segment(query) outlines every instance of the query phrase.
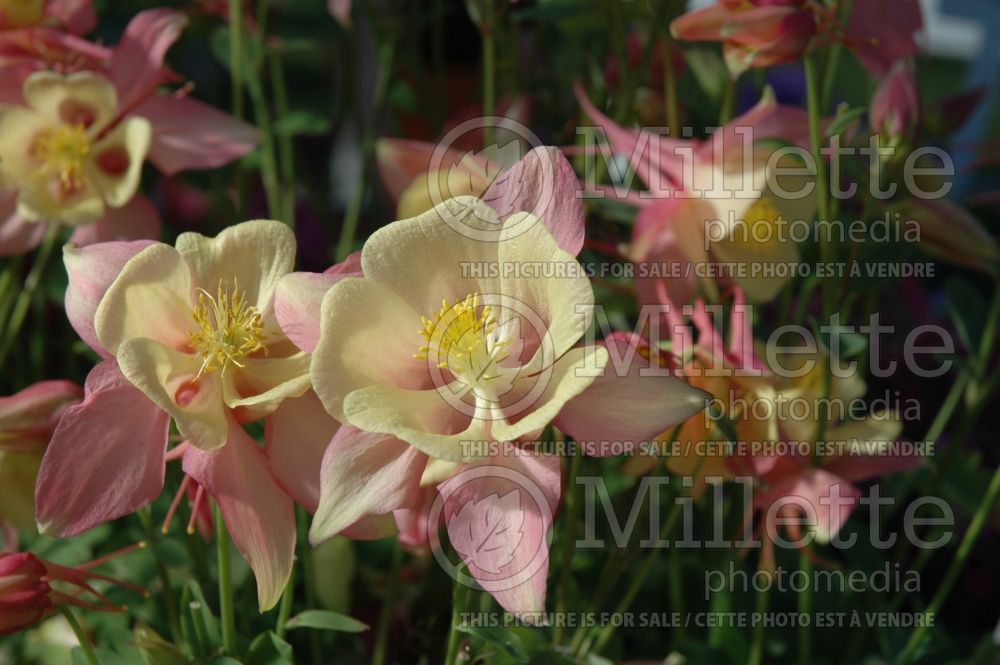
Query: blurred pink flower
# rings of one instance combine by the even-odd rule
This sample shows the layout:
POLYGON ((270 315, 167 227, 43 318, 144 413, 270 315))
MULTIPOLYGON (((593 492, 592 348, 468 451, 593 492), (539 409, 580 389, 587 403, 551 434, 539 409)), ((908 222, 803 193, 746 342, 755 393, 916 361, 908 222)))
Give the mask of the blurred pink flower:
POLYGON ((760 68, 797 60, 815 45, 817 35, 826 39, 830 33, 831 15, 817 3, 806 0, 719 0, 716 4, 689 12, 671 22, 671 31, 676 39, 691 41, 717 41, 723 43, 723 53, 730 72, 735 76, 750 68, 760 68))
MULTIPOLYGON (((42 28, 0 33, 0 100, 9 104, 24 104, 22 93, 26 81, 34 72, 53 71, 65 74, 82 71, 92 71, 104 75, 114 86, 115 96, 113 128, 130 118, 141 118, 149 123, 151 139, 147 158, 165 174, 172 175, 182 170, 218 168, 248 153, 259 140, 253 127, 200 101, 188 97, 186 87, 174 93, 161 93, 161 86, 178 80, 178 76, 163 65, 164 54, 178 37, 187 20, 182 13, 166 9, 151 9, 139 13, 130 22, 118 44, 109 50, 52 29, 42 28)), ((159 216, 154 206, 140 193, 123 205, 111 206, 93 223, 78 227, 71 241, 79 245, 111 240, 126 240, 158 237, 160 226, 159 216)), ((45 233, 46 221, 29 220, 17 210, 15 195, 0 192, 0 255, 13 255, 27 252, 38 244, 45 233)))
POLYGON ((885 134, 889 143, 895 145, 913 137, 920 118, 920 103, 915 75, 911 66, 902 61, 894 65, 891 71, 881 82, 872 99, 870 109, 870 123, 874 132, 885 134))
POLYGON ((851 16, 847 30, 847 44, 866 68, 879 80, 888 74, 896 62, 914 55, 918 51, 914 35, 923 28, 923 19, 919 0, 865 0, 852 4, 851 16))

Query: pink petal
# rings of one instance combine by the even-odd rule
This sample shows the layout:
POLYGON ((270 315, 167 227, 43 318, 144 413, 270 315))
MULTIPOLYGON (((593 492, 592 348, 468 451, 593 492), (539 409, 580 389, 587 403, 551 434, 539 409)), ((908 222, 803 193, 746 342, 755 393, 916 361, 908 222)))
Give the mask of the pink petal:
POLYGON ((26 220, 16 213, 16 194, 8 194, 0 196, 0 256, 15 256, 28 253, 40 244, 48 230, 49 226, 47 222, 34 222, 26 220))
POLYGON ((524 211, 532 213, 545 224, 561 248, 575 256, 583 247, 585 227, 580 183, 570 163, 560 151, 551 147, 539 147, 533 149, 509 170, 497 178, 481 198, 497 211, 502 220, 517 212, 524 211))
POLYGON ((171 175, 183 170, 218 168, 245 155, 255 147, 259 140, 258 132, 254 127, 193 98, 163 95, 153 95, 140 104, 133 113, 148 119, 153 124, 153 143, 150 150, 149 158, 164 174, 171 175))
POLYGON ((265 420, 266 451, 274 478, 294 500, 311 512, 315 514, 320 498, 320 471, 327 446, 339 427, 339 423, 328 415, 315 392, 309 391, 301 397, 284 399, 276 411, 265 420))
POLYGON ((635 173, 648 189, 660 196, 682 182, 684 160, 691 161, 685 154, 693 142, 673 138, 644 131, 623 128, 599 111, 589 99, 581 86, 577 84, 574 89, 578 102, 592 122, 602 129, 613 153, 621 154, 628 158, 635 173), (653 152, 655 148, 659 149, 657 154, 653 152))
POLYGON ((438 491, 436 487, 420 487, 416 499, 410 508, 397 509, 392 513, 399 533, 399 542, 406 547, 418 550, 425 550, 430 547, 431 543, 438 541, 437 533, 441 524, 435 525, 432 529, 429 523, 432 506, 438 496, 438 491))
POLYGON ((392 512, 365 516, 341 531, 340 535, 353 540, 377 540, 393 536, 397 533, 397 529, 392 512))
POLYGON ((82 35, 90 32, 97 26, 97 16, 90 0, 49 0, 46 6, 46 13, 50 16, 56 18, 65 28, 68 32, 74 35, 82 35))
POLYGON ((380 138, 376 145, 376 159, 381 181, 394 204, 398 203, 400 197, 418 175, 430 170, 434 161, 434 169, 442 169, 471 167, 483 172, 495 172, 495 167, 491 168, 489 162, 473 154, 454 148, 445 149, 435 158, 435 153, 439 148, 437 144, 418 140, 390 138, 380 138))
POLYGON ((38 382, 10 396, 0 398, 0 450, 12 452, 42 452, 64 412, 68 407, 83 400, 83 389, 72 381, 52 380, 38 382))
POLYGON ((275 292, 274 307, 275 315, 284 334, 299 348, 310 353, 314 350, 319 340, 320 332, 320 308, 324 296, 331 286, 340 280, 343 276, 314 273, 298 272, 284 275, 279 282, 275 292))
POLYGON ((676 39, 690 41, 721 41, 723 28, 732 16, 732 12, 721 4, 715 4, 704 8, 688 12, 673 20, 670 25, 670 32, 676 39))
POLYGON ((807 112, 801 108, 777 103, 772 92, 768 88, 756 105, 718 130, 700 146, 696 153, 698 158, 710 162, 716 159, 715 155, 721 155, 728 164, 741 164, 744 158, 742 148, 748 143, 752 147, 754 143, 765 139, 780 138, 791 144, 806 147, 811 145, 807 112))
POLYGON ((309 540, 315 545, 340 532, 366 515, 387 513, 414 504, 422 473, 429 458, 414 447, 389 435, 364 432, 349 426, 342 426, 330 442, 323 459, 320 484, 321 490, 319 507, 315 514, 309 540))
POLYGON ((279 281, 275 294, 275 315, 285 335, 301 349, 310 353, 314 350, 319 339, 320 317, 320 310, 323 298, 331 286, 346 277, 362 277, 361 260, 361 252, 357 251, 348 256, 344 261, 329 268, 322 273, 297 272, 286 275, 279 281))
POLYGON ((599 377, 579 395, 568 402, 555 420, 555 425, 585 446, 590 454, 598 455, 607 454, 601 442, 636 442, 649 441, 703 409, 711 396, 676 377, 666 375, 663 368, 653 367, 649 360, 621 338, 608 338, 605 342, 612 357, 599 377))
POLYGON ((159 85, 169 78, 163 68, 163 60, 167 51, 177 39, 188 21, 182 13, 168 9, 159 8, 141 11, 130 21, 117 46, 113 50, 108 73, 118 92, 120 109, 131 109, 154 92, 159 85))
POLYGON ((229 438, 224 446, 212 452, 205 452, 191 445, 184 453, 183 470, 205 488, 219 506, 233 542, 254 571, 257 580, 259 605, 262 612, 272 608, 280 597, 291 572, 296 539, 295 521, 292 501, 275 480, 269 468, 267 457, 255 441, 251 439, 239 424, 231 420, 229 428, 229 438))
POLYGON ((439 490, 444 500, 444 514, 450 541, 460 553, 471 574, 506 610, 519 615, 544 611, 548 568, 548 532, 560 494, 560 465, 558 457, 521 452, 510 444, 499 455, 468 466, 440 486, 439 490))
POLYGON ((852 49, 860 60, 877 79, 883 77, 896 61, 909 57, 917 52, 915 33, 923 28, 923 18, 918 0, 866 0, 853 7, 847 33, 852 42, 852 49))
POLYGON ((68 284, 65 300, 67 316, 72 326, 83 341, 102 357, 111 357, 98 341, 94 326, 94 314, 107 289, 128 261, 152 242, 144 240, 127 242, 122 241, 101 243, 82 248, 69 245, 64 247, 63 258, 68 276, 68 284))
POLYGON ((146 240, 157 240, 161 234, 162 225, 159 213, 151 200, 142 195, 136 195, 125 205, 119 208, 107 208, 104 216, 94 223, 76 227, 69 241, 81 247, 97 243, 113 241, 146 240))
MULTIPOLYGON (((788 506, 797 514, 804 517, 815 516, 817 522, 815 526, 817 541, 828 542, 831 537, 837 534, 858 504, 861 494, 860 490, 845 480, 829 472, 818 469, 808 469, 773 486, 770 490, 757 494, 753 502, 758 509, 768 511, 778 499, 792 498, 788 506), (838 501, 843 502, 842 506, 833 505, 838 501), (833 499, 834 496, 844 497, 839 499, 833 499)), ((795 539, 782 534, 788 540, 795 539)), ((779 512, 776 506, 774 513, 779 512)))
POLYGON ((864 455, 847 455, 840 457, 825 465, 826 469, 847 481, 854 482, 862 482, 893 473, 897 473, 919 467, 923 461, 921 457, 916 455, 864 455))
POLYGON ((158 408, 123 376, 114 361, 108 360, 97 365, 87 377, 84 402, 67 409, 54 433, 40 468, 36 489, 36 519, 42 532, 61 537, 76 535, 96 525, 131 513, 155 499, 162 490, 165 468, 164 458, 170 422, 169 416, 158 408))

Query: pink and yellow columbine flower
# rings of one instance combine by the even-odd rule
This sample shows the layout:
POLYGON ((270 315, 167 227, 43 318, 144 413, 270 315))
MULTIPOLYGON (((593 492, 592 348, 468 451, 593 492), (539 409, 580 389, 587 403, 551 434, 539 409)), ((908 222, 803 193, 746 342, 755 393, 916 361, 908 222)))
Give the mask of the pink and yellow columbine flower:
POLYGON ((286 400, 303 399, 309 389, 308 356, 294 346, 282 332, 274 315, 275 284, 294 267, 295 243, 293 232, 280 222, 260 220, 229 227, 213 239, 192 232, 180 235, 175 248, 158 242, 102 243, 82 248, 66 247, 65 259, 70 281, 66 302, 68 316, 82 338, 106 359, 88 375, 84 403, 69 409, 60 422, 39 471, 36 518, 42 532, 66 537, 132 512, 157 497, 163 488, 165 456, 171 420, 187 444, 180 452, 185 472, 217 501, 236 545, 256 572, 261 608, 274 606, 290 572, 295 539, 292 498, 305 496, 295 489, 317 470, 286 463, 283 451, 294 450, 300 430, 289 424, 301 409, 282 409, 286 400), (265 418, 266 450, 249 437, 242 424, 265 418), (88 455, 80 456, 79 441, 87 441, 88 455))
MULTIPOLYGON (((565 158, 552 149, 535 149, 503 176, 485 195, 495 208, 474 197, 453 198, 414 218, 396 222, 371 235, 360 254, 362 276, 342 278, 331 287, 324 276, 289 275, 279 286, 279 320, 302 347, 313 351, 311 373, 314 389, 329 414, 343 423, 323 458, 320 501, 310 534, 313 542, 323 541, 361 519, 419 507, 424 485, 449 496, 445 481, 467 466, 516 464, 510 454, 492 458, 462 444, 495 441, 520 450, 520 440, 536 438, 551 422, 580 441, 649 438, 700 409, 705 395, 671 376, 642 376, 637 365, 615 373, 604 345, 577 346, 593 318, 593 290, 575 256, 583 244, 583 214, 576 177, 565 158), (548 266, 543 274, 518 269, 531 266, 548 266), (282 292, 294 289, 303 295, 286 298, 282 292)), ((537 611, 543 606, 548 553, 544 535, 558 498, 558 459, 551 457, 520 469, 552 501, 547 510, 525 511, 523 528, 537 548, 545 548, 543 565, 515 588, 497 588, 488 570, 469 568, 506 608, 519 612, 537 611)), ((472 496, 489 495, 496 490, 487 477, 462 488, 472 496)))
POLYGON ((17 212, 28 221, 55 221, 71 225, 91 223, 102 217, 108 208, 120 208, 130 201, 137 191, 142 166, 151 144, 151 127, 148 120, 138 117, 118 118, 120 112, 117 94, 111 81, 98 74, 83 72, 68 75, 40 72, 29 77, 24 86, 25 107, 6 107, 0 114, 0 172, 4 187, 18 191, 17 212))
POLYGON ((71 241, 78 245, 107 241, 159 237, 160 218, 151 201, 136 191, 142 162, 147 159, 168 176, 183 170, 217 168, 246 154, 258 143, 255 128, 188 96, 187 87, 171 94, 162 87, 180 78, 162 63, 166 52, 180 34, 187 20, 181 12, 154 8, 135 15, 117 45, 110 49, 49 28, 0 32, 0 102, 8 106, 0 118, 6 139, 0 146, 0 187, 7 191, 0 191, 0 256, 26 253, 40 242, 49 221, 75 225, 71 241), (59 87, 58 108, 53 107, 54 91, 39 102, 40 80, 49 88, 59 87), (41 129, 43 124, 52 131, 39 137, 24 132, 41 129))
POLYGON ((81 34, 91 31, 96 24, 96 14, 89 0, 0 0, 0 30, 17 30, 49 25, 60 27, 74 34, 81 34))
POLYGON ((807 116, 802 109, 778 105, 769 91, 752 110, 717 130, 707 141, 653 137, 640 130, 621 128, 593 106, 581 88, 577 88, 577 98, 589 117, 604 130, 613 151, 631 157, 633 169, 651 191, 627 200, 640 207, 629 254, 636 263, 681 263, 683 278, 660 277, 661 272, 639 273, 637 288, 641 303, 659 303, 658 289, 666 289, 675 304, 691 304, 700 288, 712 301, 718 297, 718 282, 739 284, 752 302, 770 301, 791 278, 800 251, 782 230, 782 224, 811 220, 815 207, 815 193, 801 177, 778 176, 776 168, 801 166, 791 155, 768 165, 772 152, 756 143, 766 138, 781 138, 797 145, 807 145, 807 116), (709 264, 742 266, 748 270, 718 280, 697 269, 709 264), (783 266, 773 273, 755 272, 750 268, 763 263, 783 266), (659 155, 653 155, 653 147, 659 147, 659 155))
POLYGON ((671 22, 671 32, 678 40, 722 42, 725 61, 735 76, 752 67, 760 68, 800 59, 813 45, 816 37, 829 31, 829 20, 823 27, 819 23, 819 19, 829 19, 828 15, 818 4, 805 0, 719 0, 714 4, 685 14, 671 22))

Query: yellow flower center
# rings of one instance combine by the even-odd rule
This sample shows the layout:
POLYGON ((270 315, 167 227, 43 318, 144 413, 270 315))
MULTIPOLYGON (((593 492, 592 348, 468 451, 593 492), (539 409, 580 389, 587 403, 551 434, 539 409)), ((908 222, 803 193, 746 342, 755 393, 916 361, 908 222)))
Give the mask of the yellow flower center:
POLYGON ((199 303, 192 314, 199 327, 197 331, 189 333, 192 346, 203 360, 199 375, 217 370, 224 372, 229 365, 244 366, 240 361, 248 355, 262 349, 266 350, 262 343, 265 336, 261 314, 254 306, 247 305, 244 294, 238 290, 238 286, 234 278, 232 293, 226 288, 221 279, 215 297, 200 288, 199 303))
POLYGON ((413 357, 422 360, 431 360, 440 368, 447 369, 456 376, 468 382, 495 378, 486 374, 489 369, 507 357, 503 349, 510 342, 494 340, 492 335, 497 325, 489 306, 479 307, 479 295, 474 293, 452 305, 443 299, 441 310, 431 319, 422 317, 423 327, 419 332, 426 342, 413 357))
POLYGON ((91 150, 91 141, 83 124, 63 125, 55 129, 47 129, 41 132, 34 142, 34 155, 42 164, 38 171, 39 177, 57 176, 64 191, 71 192, 82 189, 84 182, 84 164, 91 150))

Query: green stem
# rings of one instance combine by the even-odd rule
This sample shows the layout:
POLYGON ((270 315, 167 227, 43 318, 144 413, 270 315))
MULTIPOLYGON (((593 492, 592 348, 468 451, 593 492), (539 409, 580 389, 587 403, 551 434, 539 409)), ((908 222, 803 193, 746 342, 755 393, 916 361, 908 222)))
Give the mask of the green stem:
POLYGON ((392 560, 388 585, 380 611, 372 663, 374 665, 384 665, 386 658, 389 629, 392 617, 392 610, 399 583, 399 579, 403 556, 403 549, 397 538, 393 546, 392 560))
MULTIPOLYGON (((639 568, 632 577, 632 581, 615 610, 615 614, 622 614, 627 611, 643 586, 648 575, 659 554, 659 548, 652 548, 639 568)), ((582 650, 581 657, 586 652, 599 653, 604 647, 614 634, 615 626, 609 622, 601 628, 589 649, 585 645, 582 650)), ((662 541, 671 533, 675 524, 681 515, 681 503, 675 500, 673 505, 665 520, 661 526, 658 539, 662 541)), ((704 459, 700 459, 692 474, 696 478, 700 472, 704 459)), ((676 428, 670 440, 675 440, 678 431, 676 428)))
POLYGON ((765 639, 764 614, 766 614, 769 600, 768 594, 769 584, 764 590, 758 591, 756 600, 753 632, 750 653, 747 661, 747 665, 760 665, 763 661, 763 651, 765 639))
POLYGON ((230 538, 220 508, 216 504, 213 516, 216 528, 221 623, 224 650, 227 655, 235 656, 237 649, 234 606, 234 599, 231 574, 230 553, 230 538))
MULTIPOLYGON (((803 550, 800 554, 800 569, 804 574, 807 582, 800 591, 798 595, 798 608, 799 616, 803 618, 811 615, 813 603, 811 584, 807 581, 812 580, 813 572, 813 561, 803 550)), ((798 630, 799 662, 803 665, 809 665, 812 661, 812 645, 811 622, 802 621, 798 630)))
POLYGON ((270 113, 264 91, 262 82, 256 67, 253 67, 247 83, 247 88, 254 107, 254 116, 255 122, 261 133, 261 177, 263 184, 269 213, 272 218, 280 217, 283 213, 282 209, 274 134, 270 113))
MULTIPOLYGON (((371 121, 365 129, 362 145, 362 168, 352 197, 346 212, 336 251, 336 261, 343 261, 353 250, 358 223, 367 188, 367 178, 375 143, 375 133, 386 95, 395 52, 395 39, 385 37, 379 47, 379 66, 373 98, 371 121)), ((359 122, 363 121, 359 116, 359 122)))
MULTIPOLYGON (((294 146, 292 136, 286 132, 278 135, 278 169, 280 177, 280 191, 282 203, 281 217, 284 222, 294 228, 295 224, 295 177, 294 146)), ((274 95, 275 111, 278 118, 285 117, 289 112, 288 96, 281 51, 279 47, 272 51, 269 61, 270 69, 270 77, 274 95)))
MULTIPOLYGON (((820 98, 818 75, 816 69, 815 54, 805 56, 804 63, 807 91, 808 112, 812 154, 816 167, 816 186, 819 218, 821 222, 831 223, 829 204, 829 182, 826 167, 821 150, 823 145, 822 118, 823 109, 820 98)), ((827 320, 832 312, 832 281, 826 278, 821 285, 823 308, 823 320, 827 320)), ((821 259, 825 264, 832 261, 834 248, 831 242, 820 242, 821 259)))
MULTIPOLYGON (((461 614, 467 603, 470 589, 457 578, 454 583, 452 615, 445 661, 445 665, 455 665, 457 661, 459 651, 462 639, 461 635, 457 629, 461 621, 461 614)), ((463 567, 459 567, 460 572, 463 567)))
MULTIPOLYGON (((837 70, 843 49, 843 44, 839 41, 834 41, 829 50, 829 54, 824 73, 822 96, 824 107, 828 107, 832 99, 833 88, 835 83, 837 70)), ((847 24, 849 20, 852 10, 853 0, 842 0, 840 19, 842 23, 847 24)))
POLYGON ((229 46, 230 52, 232 111, 235 118, 242 119, 244 115, 243 96, 243 78, 242 61, 243 47, 242 43, 243 35, 243 15, 242 0, 228 0, 230 37, 229 46))
POLYGON ((947 598, 987 519, 1000 493, 1000 466, 993 475, 986 494, 973 517, 969 527, 961 542, 955 557, 952 561, 938 590, 933 597, 916 629, 911 635, 903 650, 895 661, 896 665, 907 665, 913 658, 922 643, 929 626, 947 598))
POLYGON ((30 271, 18 296, 7 324, 4 328, 2 342, 0 346, 0 366, 2 366, 14 343, 20 331, 39 285, 49 262, 52 252, 60 237, 62 230, 59 225, 53 224, 44 239, 30 271))
POLYGON ((736 98, 736 94, 738 86, 738 80, 727 76, 720 105, 719 125, 723 126, 732 120, 735 114, 736 98))
POLYGON ((101 665, 99 658, 98 658, 93 645, 89 637, 82 628, 69 606, 62 605, 59 609, 69 624, 77 638, 86 659, 87 665, 101 665))
MULTIPOLYGON (((560 560, 562 568, 560 574, 557 603, 557 612, 563 613, 569 610, 572 573, 571 568, 574 545, 576 520, 577 486, 576 479, 579 473, 582 461, 582 455, 579 450, 574 450, 570 460, 566 484, 564 515, 563 520, 565 524, 560 560)), ((555 644, 562 643, 565 631, 565 622, 557 622, 553 639, 555 644)), ((556 430, 554 438, 558 441, 565 441, 561 433, 556 430)))
MULTIPOLYGON (((493 0, 484 0, 484 14, 482 28, 483 92, 483 105, 482 116, 487 117, 495 115, 495 84, 496 54, 494 34, 495 9, 493 0)), ((487 122, 484 128, 484 148, 493 145, 494 139, 494 128, 487 122)))
POLYGON ((660 33, 664 50, 664 85, 667 123, 671 136, 679 139, 681 130, 680 126, 678 98, 677 92, 676 77, 671 56, 672 42, 668 24, 664 23, 660 33))
POLYGON ((295 579, 295 567, 293 563, 293 566, 281 598, 275 632, 278 637, 283 639, 287 631, 287 623, 290 618, 294 599, 295 579))
MULTIPOLYGON (((317 606, 318 602, 315 591, 316 587, 314 560, 314 551, 308 540, 309 526, 309 515, 302 507, 296 507, 296 513, 298 532, 298 536, 302 545, 300 556, 302 561, 301 566, 305 591, 305 597, 306 607, 312 608, 317 606)), ((320 665, 323 661, 323 656, 321 652, 320 636, 318 631, 309 631, 309 642, 312 661, 315 665, 320 665)))
POLYGON ((136 512, 146 531, 149 544, 149 550, 155 562, 162 589, 162 594, 173 641, 179 644, 183 642, 183 633, 180 625, 178 603, 174 593, 168 569, 158 554, 157 547, 161 537, 154 526, 148 505, 136 512))
MULTIPOLYGON (((23 264, 23 254, 10 259, 2 275, 0 275, 0 322, 5 322, 9 320, 9 309, 14 300, 14 293, 11 288, 20 272, 23 264)), ((0 334, 2 334, 3 326, 4 325, 0 324, 0 334)))

